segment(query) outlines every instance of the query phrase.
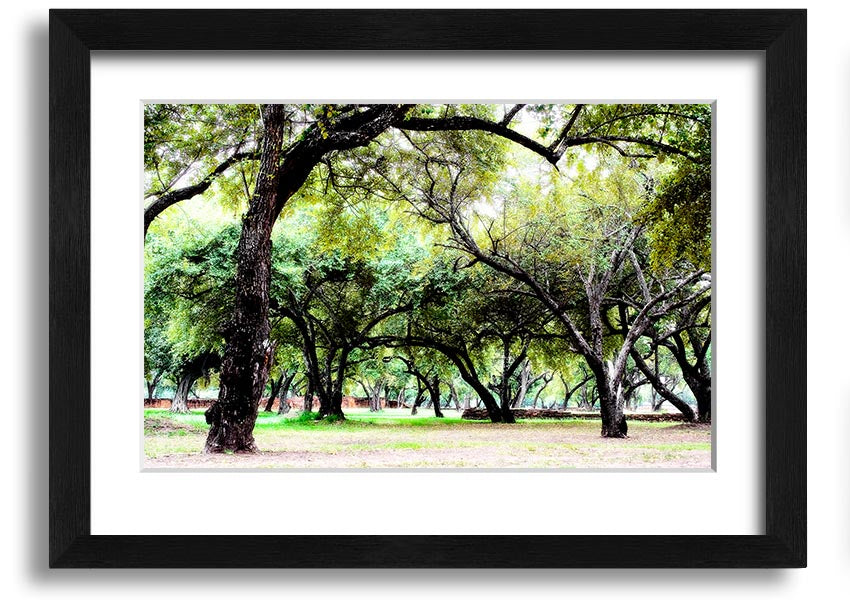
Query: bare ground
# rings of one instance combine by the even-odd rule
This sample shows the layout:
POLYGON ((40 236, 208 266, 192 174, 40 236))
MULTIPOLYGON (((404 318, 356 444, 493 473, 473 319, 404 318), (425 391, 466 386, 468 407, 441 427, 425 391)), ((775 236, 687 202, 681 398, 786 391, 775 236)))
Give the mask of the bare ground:
POLYGON ((201 455, 206 431, 179 423, 146 420, 144 468, 213 468, 270 469, 423 468, 535 468, 558 469, 619 468, 672 468, 707 469, 711 467, 711 431, 708 425, 661 424, 632 422, 629 439, 606 439, 599 436, 599 421, 528 421, 510 425, 475 422, 459 422, 421 426, 390 424, 342 424, 308 428, 257 428, 255 437, 260 454, 201 455))

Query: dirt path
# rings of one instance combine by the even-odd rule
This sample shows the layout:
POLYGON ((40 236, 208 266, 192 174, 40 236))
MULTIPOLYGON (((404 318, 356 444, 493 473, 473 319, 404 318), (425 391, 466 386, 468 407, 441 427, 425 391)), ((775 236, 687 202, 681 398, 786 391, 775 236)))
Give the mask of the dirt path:
POLYGON ((558 469, 617 468, 671 468, 708 469, 711 465, 711 426, 699 425, 633 423, 630 427, 630 437, 624 440, 604 439, 599 436, 599 423, 591 421, 571 422, 523 422, 513 425, 482 423, 464 423, 441 427, 419 427, 384 425, 353 428, 333 426, 310 430, 286 429, 257 431, 255 437, 262 452, 254 455, 201 455, 205 433, 196 429, 164 426, 149 428, 145 441, 145 468, 317 468, 330 469, 353 468, 537 468, 558 469))

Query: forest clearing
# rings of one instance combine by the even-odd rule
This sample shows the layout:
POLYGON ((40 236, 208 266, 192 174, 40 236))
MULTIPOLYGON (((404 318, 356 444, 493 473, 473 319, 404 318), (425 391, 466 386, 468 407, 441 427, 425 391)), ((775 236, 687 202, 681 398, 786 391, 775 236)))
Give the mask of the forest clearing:
POLYGON ((506 424, 463 420, 453 415, 438 419, 432 415, 412 416, 404 409, 386 409, 377 415, 365 409, 348 410, 344 421, 332 422, 260 412, 254 431, 261 452, 245 456, 225 453, 199 455, 207 430, 202 409, 178 415, 162 409, 147 409, 145 413, 145 469, 187 468, 305 469, 428 468, 440 469, 477 468, 522 469, 625 469, 644 468, 711 469, 711 425, 670 422, 636 422, 630 425, 631 434, 626 441, 601 438, 598 433, 600 420, 580 419, 562 420, 538 419, 506 424))

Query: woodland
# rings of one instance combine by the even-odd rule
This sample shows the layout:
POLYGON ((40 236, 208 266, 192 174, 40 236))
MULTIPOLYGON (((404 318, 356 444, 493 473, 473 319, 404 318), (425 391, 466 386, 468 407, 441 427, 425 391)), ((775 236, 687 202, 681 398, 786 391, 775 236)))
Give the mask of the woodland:
POLYGON ((203 408, 203 440, 195 453, 251 455, 263 451, 254 436, 259 414, 334 426, 357 413, 403 412, 449 422, 449 416, 510 432, 526 419, 584 417, 599 437, 625 441, 643 415, 668 415, 680 424, 712 422, 711 105, 690 104, 159 104, 144 105, 144 394, 148 404, 167 396, 169 413, 179 415, 203 408))

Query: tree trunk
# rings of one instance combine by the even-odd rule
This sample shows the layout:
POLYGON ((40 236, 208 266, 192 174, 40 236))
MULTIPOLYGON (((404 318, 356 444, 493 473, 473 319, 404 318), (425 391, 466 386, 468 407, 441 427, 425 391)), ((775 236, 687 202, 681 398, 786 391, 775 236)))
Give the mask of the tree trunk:
POLYGON ((577 403, 577 408, 584 410, 591 410, 592 406, 588 398, 589 392, 588 386, 586 383, 582 388, 581 398, 577 403))
POLYGON ((170 412, 175 413, 188 413, 188 404, 187 404, 189 392, 197 377, 192 373, 184 373, 179 380, 175 394, 171 404, 170 412))
POLYGON ((481 382, 470 378, 464 380, 471 386, 478 396, 481 403, 483 403, 492 422, 509 422, 513 422, 513 417, 509 409, 507 417, 500 408, 490 392, 481 382), (510 421, 506 419, 511 419, 510 421))
POLYGON ((381 410, 381 394, 383 390, 384 383, 382 379, 379 378, 376 382, 370 393, 369 397, 370 401, 370 406, 369 408, 370 412, 377 412, 381 410))
MULTIPOLYGON (((516 423, 511 409, 513 399, 510 392, 510 380, 515 370, 511 368, 510 359, 510 340, 506 338, 503 341, 502 373, 499 388, 500 410, 500 421, 507 423, 516 423)), ((491 414, 491 421, 494 419, 491 414)))
MULTIPOLYGON (((658 400, 658 393, 654 385, 653 385, 651 389, 651 404, 653 411, 659 410, 663 400, 660 403, 658 400)), ((658 347, 657 345, 653 348, 654 360, 653 369, 655 378, 659 378, 659 366, 658 347)))
POLYGON ((313 412, 314 385, 313 376, 309 373, 307 375, 307 381, 305 393, 303 401, 303 407, 302 412, 313 412))
POLYGON ((709 377, 707 381, 701 379, 685 376, 686 382, 694 395, 697 403, 698 411, 698 421, 704 423, 711 423, 711 382, 709 377))
POLYGON ((320 387, 320 407, 317 419, 323 419, 329 417, 339 420, 344 420, 345 416, 342 410, 342 391, 344 383, 346 370, 348 365, 347 361, 350 350, 343 348, 340 352, 339 361, 335 370, 332 367, 331 361, 333 354, 331 354, 327 365, 325 386, 320 387))
POLYGON ((159 382, 162 377, 162 372, 154 373, 151 380, 146 382, 148 392, 147 396, 149 401, 153 401, 159 382))
POLYGON ((645 362, 636 349, 632 349, 631 354, 632 358, 638 368, 649 380, 652 385, 654 390, 682 413, 686 421, 693 422, 696 417, 691 407, 664 385, 660 378, 656 378, 654 372, 645 362))
POLYGON ((623 409, 623 405, 612 388, 612 382, 609 382, 608 369, 603 363, 599 365, 591 365, 591 369, 594 373, 596 380, 596 388, 598 395, 602 420, 601 436, 611 438, 623 438, 628 437, 628 428, 623 409))
MULTIPOLYGON (((517 392, 511 404, 511 408, 521 408, 525 400, 531 381, 531 373, 530 360, 525 360, 520 371, 517 392)), ((537 398, 535 398, 534 401, 533 408, 536 408, 537 398)))
POLYGON ((341 420, 345 418, 342 408, 342 395, 341 391, 335 391, 331 397, 331 402, 328 410, 322 414, 322 417, 330 417, 341 420))
MULTIPOLYGON (((582 389, 583 400, 576 403, 580 407, 586 404, 586 385, 592 376, 587 376, 575 386, 571 388, 563 376, 559 376, 565 388, 565 392, 561 410, 567 410, 569 401, 575 392, 580 388, 582 389)), ((556 402, 554 400, 552 404, 554 406, 556 402)))
POLYGON ((271 361, 272 344, 269 339, 270 326, 268 317, 271 258, 271 231, 278 212, 276 208, 279 201, 285 202, 287 198, 278 198, 282 143, 284 132, 284 111, 282 105, 262 105, 264 127, 261 163, 254 194, 242 222, 242 230, 236 254, 237 269, 235 282, 236 298, 233 317, 227 328, 226 337, 227 341, 221 367, 219 397, 204 414, 210 429, 204 449, 205 453, 234 452, 256 452, 257 448, 252 433, 256 419, 259 400, 266 384, 271 361))
POLYGON ((418 411, 418 407, 420 406, 424 400, 424 390, 420 388, 418 391, 411 410, 411 416, 416 415, 418 411))
POLYGON ((441 402, 440 393, 440 381, 438 377, 434 377, 429 388, 430 395, 435 414, 435 417, 440 418, 444 417, 440 407, 441 402))
POLYGON ((296 371, 292 371, 286 378, 279 390, 279 403, 278 414, 285 414, 289 412, 291 408, 288 402, 289 392, 292 386, 292 383, 295 378, 297 373, 296 371))
MULTIPOLYGON (((512 424, 516 422, 513 412, 509 406, 506 408, 502 407, 501 414, 501 422, 512 424)), ((493 421, 492 416, 491 421, 496 422, 498 421, 493 421)))
POLYGON ((276 398, 282 385, 284 377, 282 374, 276 381, 273 377, 270 381, 270 395, 265 406, 264 411, 267 412, 272 412, 273 405, 276 398))
POLYGON ((450 391, 450 401, 454 406, 457 411, 460 412, 460 405, 458 395, 455 387, 451 379, 449 379, 448 384, 450 391))

